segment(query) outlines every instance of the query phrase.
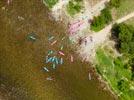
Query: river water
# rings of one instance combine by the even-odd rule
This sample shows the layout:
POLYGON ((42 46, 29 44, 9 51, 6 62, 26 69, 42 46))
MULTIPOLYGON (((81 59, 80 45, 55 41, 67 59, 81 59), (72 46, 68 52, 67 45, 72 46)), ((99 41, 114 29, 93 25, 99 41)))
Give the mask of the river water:
POLYGON ((67 34, 62 24, 56 22, 49 17, 49 12, 47 8, 41 2, 41 0, 13 0, 8 6, 5 0, 1 0, 0 3, 0 85, 0 93, 0 98, 6 96, 5 100, 115 100, 113 96, 107 91, 105 91, 100 87, 101 85, 99 81, 95 77, 95 73, 91 74, 92 80, 88 80, 88 74, 91 70, 90 64, 85 62, 81 62, 76 54, 73 55, 75 59, 73 63, 68 60, 68 56, 64 57, 65 60, 63 65, 59 67, 55 70, 49 73, 47 73, 42 70, 42 66, 44 66, 44 58, 46 54, 48 49, 58 49, 58 44, 64 44, 64 52, 68 55, 74 53, 70 46, 67 38, 61 43, 61 38, 67 34), (49 34, 53 34, 58 41, 57 45, 50 47, 47 38, 49 34), (27 40, 27 34, 32 32, 37 33, 38 39, 34 42, 27 40), (54 78, 52 82, 45 79, 50 76, 54 78))

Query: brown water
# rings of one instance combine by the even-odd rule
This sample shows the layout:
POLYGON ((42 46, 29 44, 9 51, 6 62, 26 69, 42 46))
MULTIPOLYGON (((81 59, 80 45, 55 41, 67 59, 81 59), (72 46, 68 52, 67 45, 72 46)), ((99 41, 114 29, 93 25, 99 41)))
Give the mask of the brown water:
POLYGON ((48 16, 49 11, 45 7, 41 2, 41 0, 12 0, 13 2, 8 6, 5 1, 6 0, 1 0, 0 3, 0 80, 1 86, 0 91, 7 90, 2 94, 8 94, 8 99, 11 100, 115 100, 110 93, 106 91, 103 91, 100 87, 100 83, 93 76, 91 81, 88 80, 88 73, 91 69, 89 63, 83 63, 79 60, 77 55, 74 55, 75 61, 74 63, 69 63, 68 56, 64 56, 65 62, 62 66, 60 66, 55 70, 49 73, 42 71, 42 67, 45 64, 43 63, 46 52, 49 48, 54 49, 58 49, 59 44, 64 43, 65 47, 64 51, 66 55, 73 53, 72 49, 70 48, 68 40, 66 38, 62 43, 61 38, 66 34, 62 24, 57 23, 49 19, 48 16), (55 46, 51 47, 47 39, 49 33, 53 34, 57 39, 59 43, 55 46), (38 36, 37 41, 33 42, 26 40, 27 33, 35 32, 38 36), (54 81, 47 81, 46 78, 48 76, 52 76, 54 79, 54 81), (24 20, 19 20, 17 17, 20 16, 24 17, 24 20), (5 7, 5 10, 2 10, 2 7, 5 7))

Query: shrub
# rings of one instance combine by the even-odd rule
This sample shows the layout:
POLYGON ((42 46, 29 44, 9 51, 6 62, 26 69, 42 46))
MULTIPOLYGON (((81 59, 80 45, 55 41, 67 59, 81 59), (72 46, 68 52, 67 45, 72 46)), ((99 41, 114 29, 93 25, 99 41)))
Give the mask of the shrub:
POLYGON ((96 32, 99 31, 104 28, 106 24, 108 24, 111 20, 112 22, 112 16, 109 8, 106 8, 101 11, 101 15, 97 17, 94 17, 94 18, 91 24, 91 30, 96 31, 96 32))

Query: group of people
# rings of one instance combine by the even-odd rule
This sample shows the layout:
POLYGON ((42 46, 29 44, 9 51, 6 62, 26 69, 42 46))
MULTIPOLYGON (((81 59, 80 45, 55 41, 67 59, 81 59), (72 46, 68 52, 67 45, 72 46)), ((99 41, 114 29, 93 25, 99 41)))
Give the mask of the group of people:
MULTIPOLYGON (((87 37, 81 38, 83 37, 79 37, 78 42, 79 46, 80 45, 84 43, 86 46, 87 44, 87 37)), ((90 36, 90 40, 92 43, 93 39, 92 36, 90 36)))

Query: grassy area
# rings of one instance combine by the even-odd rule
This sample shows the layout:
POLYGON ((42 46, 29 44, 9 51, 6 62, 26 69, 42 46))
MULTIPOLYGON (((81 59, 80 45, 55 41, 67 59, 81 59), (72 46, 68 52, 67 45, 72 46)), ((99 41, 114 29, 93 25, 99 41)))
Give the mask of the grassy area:
POLYGON ((129 20, 125 22, 126 24, 131 25, 134 27, 134 18, 133 18, 129 19, 129 20))
POLYGON ((102 65, 109 66, 113 67, 112 60, 111 61, 110 57, 106 56, 102 50, 98 50, 97 54, 97 58, 101 58, 97 60, 100 62, 100 66, 101 65, 104 66, 102 65))
POLYGON ((10 96, 14 96, 8 100, 90 100, 114 100, 114 98, 107 92, 98 89, 99 85, 98 81, 92 77, 94 79, 90 80, 88 78, 88 73, 91 68, 89 63, 84 62, 80 61, 77 54, 75 54, 70 46, 68 39, 66 35, 64 27, 60 24, 56 22, 49 19, 48 11, 46 7, 42 5, 40 1, 34 0, 16 0, 18 1, 13 0, 11 7, 6 5, 4 1, 0 1, 0 7, 6 6, 8 10, 4 10, 0 9, 1 16, 0 17, 0 75, 0 84, 5 84, 7 89, 8 88, 10 92, 10 96), (45 55, 46 57, 48 49, 58 50, 61 44, 65 45, 64 46, 63 50, 66 56, 62 58, 64 58, 64 64, 56 69, 48 73, 43 70, 43 67, 48 65, 44 63, 45 55), (48 41, 48 35, 53 35, 58 42, 54 46, 50 46, 50 44, 48 41), (37 37, 38 37, 36 41, 31 41, 27 39, 28 34, 32 32, 36 33, 37 37), (69 56, 71 53, 74 57, 74 63, 70 63, 69 56), (55 80, 51 81, 46 80, 49 75, 55 80), (24 17, 24 20, 18 20, 18 16, 24 17), (64 36, 66 37, 64 41, 60 41, 64 36))
POLYGON ((97 54, 96 52, 96 57, 98 62, 96 66, 97 70, 102 76, 109 84, 114 91, 118 94, 120 94, 120 96, 121 100, 133 100, 134 98, 134 90, 130 88, 132 85, 132 83, 134 87, 134 85, 131 80, 131 71, 130 69, 126 69, 124 64, 124 60, 120 58, 114 58, 108 55, 110 54, 102 49, 98 49, 97 54))
POLYGON ((121 0, 121 4, 120 4, 119 8, 114 9, 115 14, 114 14, 116 19, 117 19, 130 13, 134 11, 134 7, 133 4, 134 6, 134 1, 132 0, 121 0))
POLYGON ((69 15, 73 16, 81 11, 82 7, 82 0, 73 0, 69 1, 69 2, 67 6, 67 11, 69 15))
POLYGON ((45 4, 50 8, 51 8, 60 0, 43 0, 44 5, 45 4))

